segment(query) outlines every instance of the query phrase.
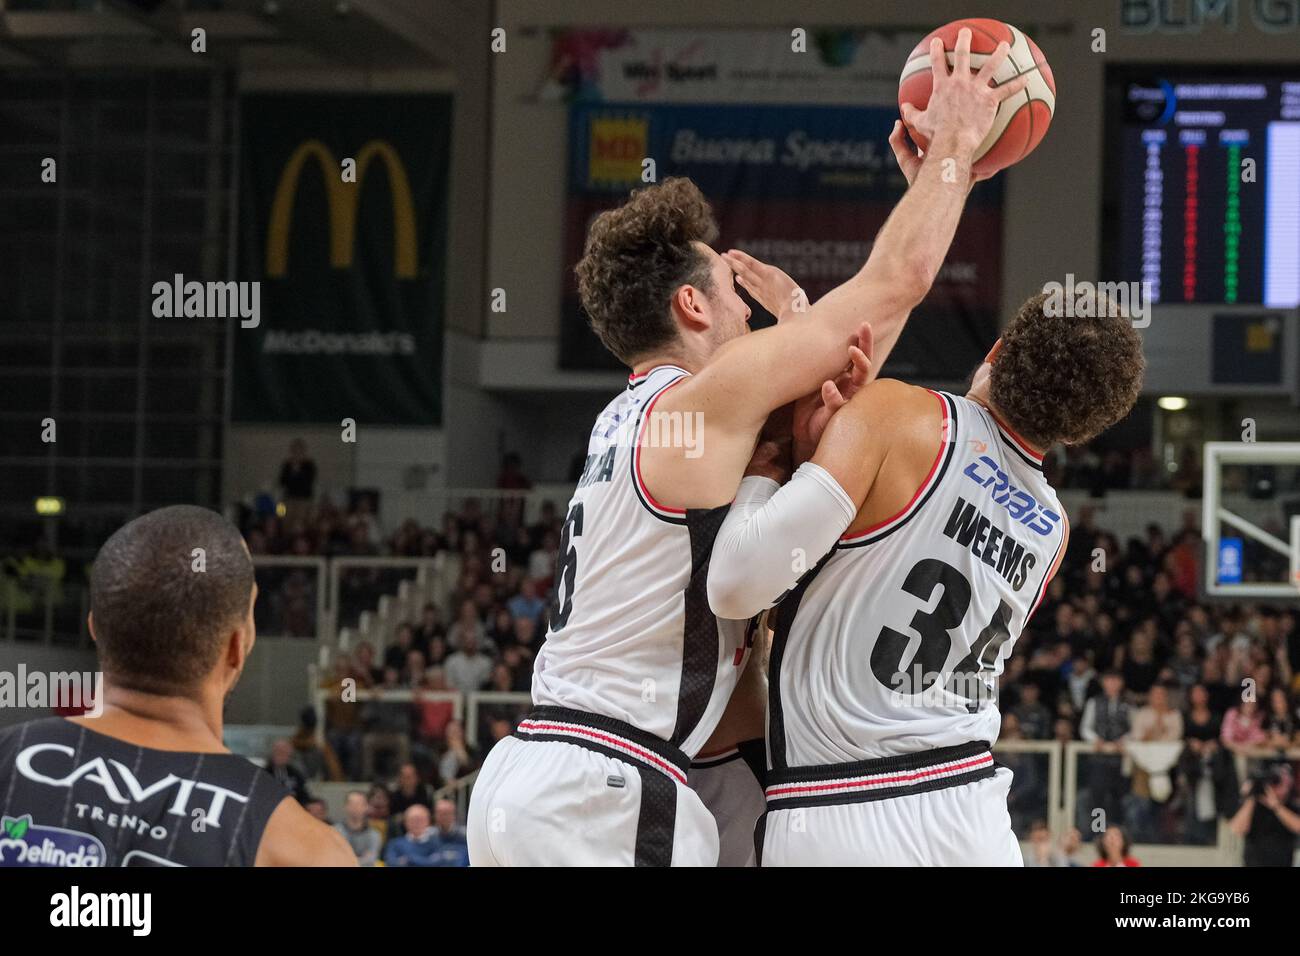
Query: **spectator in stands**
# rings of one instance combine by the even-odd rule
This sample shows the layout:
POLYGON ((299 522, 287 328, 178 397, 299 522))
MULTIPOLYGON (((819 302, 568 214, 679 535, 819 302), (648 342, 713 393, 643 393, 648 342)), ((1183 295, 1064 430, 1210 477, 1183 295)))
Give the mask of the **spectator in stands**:
POLYGON ((355 854, 360 866, 375 866, 378 860, 382 843, 381 835, 378 830, 371 826, 368 816, 369 807, 366 795, 357 789, 347 794, 344 811, 344 819, 334 826, 347 841, 355 854))
POLYGON ((1264 715, 1254 697, 1242 701, 1240 705, 1228 710, 1223 721, 1220 738, 1223 745, 1233 752, 1248 751, 1264 746, 1268 741, 1269 737, 1263 726, 1264 715))
POLYGON ((489 679, 493 668, 492 658, 480 652, 477 639, 472 632, 464 632, 461 637, 461 647, 448 656, 444 668, 447 682, 450 687, 463 693, 469 693, 483 688, 489 679))
POLYGON ((336 781, 345 779, 341 763, 327 741, 322 740, 317 728, 318 722, 317 713, 313 707, 309 706, 301 710, 299 724, 291 741, 295 754, 297 764, 309 780, 326 779, 336 781))
POLYGON ((309 798, 305 776, 300 768, 294 764, 294 749, 290 740, 281 738, 273 742, 270 754, 263 768, 285 787, 299 803, 305 805, 309 798))
POLYGON ((1037 819, 1030 826, 1029 835, 1030 853, 1024 857, 1024 866, 1029 867, 1063 867, 1069 865, 1060 849, 1053 844, 1051 832, 1045 820, 1037 819))
POLYGON ((440 612, 436 605, 428 602, 422 609, 420 621, 415 631, 416 645, 427 652, 432 641, 436 638, 441 638, 445 636, 446 631, 442 623, 440 612))
POLYGON ((1151 688, 1147 705, 1141 708, 1133 715, 1131 734, 1132 739, 1140 741, 1159 741, 1164 742, 1179 741, 1183 739, 1183 721, 1181 713, 1171 707, 1168 688, 1158 684, 1151 688))
POLYGON ((1097 844, 1099 859, 1093 863, 1093 867, 1137 867, 1141 865, 1137 859, 1130 855, 1130 844, 1128 836, 1120 826, 1112 824, 1106 828, 1097 844))
POLYGON ((1089 698, 1097 694, 1100 689, 1097 672, 1092 662, 1086 654, 1078 654, 1072 661, 1066 683, 1069 704, 1075 712, 1082 712, 1089 698))
POLYGON ((472 598, 467 597, 460 602, 457 618, 448 631, 447 642, 453 651, 459 650, 467 637, 473 637, 476 643, 480 644, 486 635, 480 617, 478 608, 472 598))
POLYGON ((418 689, 426 686, 426 667, 424 654, 413 648, 407 654, 405 666, 402 673, 402 684, 409 689, 418 689))
POLYGON ((374 646, 368 641, 361 641, 357 646, 353 662, 352 677, 356 680, 358 689, 368 689, 382 682, 384 670, 376 665, 374 646))
POLYGON ((537 655, 539 630, 544 626, 538 618, 524 617, 515 617, 514 622, 514 631, 513 644, 520 649, 529 662, 537 655))
POLYGON ((1240 689, 1231 685, 1224 679, 1222 662, 1219 654, 1209 654, 1202 664, 1202 684, 1206 689, 1211 709, 1218 715, 1224 715, 1239 699, 1240 689))
POLYGON ((1229 823, 1234 833, 1243 838, 1243 865, 1251 867, 1267 866, 1288 867, 1293 865, 1297 836, 1300 832, 1300 813, 1292 800, 1293 776, 1290 766, 1278 761, 1262 768, 1242 785, 1242 804, 1229 823))
MULTIPOLYGON (((464 727, 460 720, 451 720, 447 725, 445 731, 446 749, 439 762, 439 777, 444 785, 453 782, 471 771, 475 765, 474 756, 466 739, 464 727)), ((435 807, 435 817, 438 812, 435 807)))
POLYGON ((1089 776, 1089 792, 1095 806, 1104 809, 1108 819, 1119 819, 1122 799, 1126 789, 1122 769, 1122 747, 1130 732, 1131 723, 1129 706, 1122 697, 1123 679, 1121 673, 1111 670, 1102 677, 1102 694, 1089 700, 1085 708, 1080 729, 1082 738, 1092 743, 1096 752, 1091 759, 1091 772, 1089 776))
POLYGON ((1025 739, 1036 740, 1045 740, 1051 735, 1052 714, 1040 700, 1041 687, 1033 681, 1027 681, 1021 688, 1020 701, 1013 712, 1019 723, 1020 729, 1025 739))
POLYGON ((375 784, 370 787, 367 797, 367 814, 369 826, 379 834, 381 846, 387 840, 391 815, 391 802, 388 790, 379 784, 375 784))
POLYGON ((428 666, 441 668, 445 663, 448 652, 445 636, 435 636, 430 640, 428 649, 427 662, 428 666))
POLYGON ((400 768, 396 784, 389 792, 390 813, 394 816, 403 815, 411 806, 420 805, 426 808, 426 826, 427 824, 427 808, 433 804, 432 791, 421 779, 417 768, 413 763, 405 762, 400 768))
POLYGON ((513 618, 517 619, 524 618, 536 621, 540 618, 545 608, 545 603, 538 594, 538 590, 535 580, 526 577, 521 583, 519 593, 508 601, 508 609, 513 618))
POLYGON ((510 646, 503 650, 500 667, 504 668, 509 675, 509 684, 504 686, 498 684, 494 670, 493 690, 507 690, 517 693, 528 693, 531 689, 533 662, 531 655, 527 654, 518 646, 510 646))
POLYGON ((457 824, 457 813, 455 804, 451 800, 443 799, 437 802, 434 813, 437 847, 429 865, 445 867, 469 867, 469 860, 466 831, 457 824))
POLYGON ((509 610, 499 605, 492 615, 492 625, 487 635, 486 643, 498 650, 507 646, 512 643, 514 638, 513 619, 509 610))
POLYGON ((385 538, 377 512, 377 503, 372 493, 356 494, 352 511, 348 523, 354 534, 353 541, 362 543, 370 554, 377 552, 377 544, 385 538))
MULTIPOLYGON (((1235 771, 1220 745, 1221 719, 1210 709, 1210 696, 1204 684, 1195 684, 1188 693, 1188 708, 1183 720, 1185 748, 1180 763, 1187 795, 1187 807, 1185 815, 1185 835, 1190 842, 1208 844, 1214 841, 1221 791, 1226 785, 1235 790, 1235 771)), ((1226 797, 1231 800, 1231 790, 1226 797)))
POLYGON ((317 467, 314 461, 308 457, 306 444, 300 437, 290 442, 288 458, 282 463, 278 482, 285 507, 286 521, 309 520, 317 476, 317 467))
POLYGON ((455 705, 446 693, 450 689, 447 684, 444 669, 437 668, 428 670, 424 690, 433 692, 438 695, 418 693, 414 705, 416 721, 415 739, 413 743, 413 758, 432 769, 436 761, 436 756, 443 747, 447 728, 454 718, 455 705))
MULTIPOLYGON (((362 776, 366 779, 376 778, 376 758, 380 753, 394 754, 399 762, 404 763, 410 759, 410 736, 412 725, 412 710, 408 704, 384 700, 379 696, 365 701, 362 708, 362 776)), ((383 683, 375 690, 379 693, 401 689, 399 671, 390 667, 385 669, 383 683)))
POLYGON ((394 634, 394 642, 384 650, 384 667, 402 671, 407 665, 410 652, 417 649, 414 645, 414 630, 408 625, 401 625, 394 634))
POLYGON ((541 545, 533 551, 529 559, 528 577, 538 583, 539 587, 545 586, 554 579, 556 560, 558 554, 559 536, 555 530, 549 530, 544 533, 541 545))
POLYGON ((1268 703, 1268 712, 1263 721, 1263 728, 1268 736, 1267 746, 1281 750, 1287 750, 1297 743, 1297 728, 1296 719, 1287 690, 1280 686, 1276 686, 1269 692, 1268 703))
POLYGON ((346 779, 356 779, 360 771, 362 736, 362 708, 357 706, 346 682, 350 680, 355 682, 351 689, 362 689, 369 686, 359 674, 359 667, 348 654, 339 654, 335 658, 331 674, 319 683, 324 695, 324 707, 327 744, 335 755, 346 779))
POLYGON ((1060 865, 1072 867, 1077 867, 1082 865, 1074 859, 1082 844, 1081 832, 1075 827, 1068 827, 1061 836, 1060 845, 1060 855, 1064 862, 1060 865))
POLYGON ((1196 648, 1196 641, 1192 624, 1184 619, 1176 625, 1176 643, 1175 652, 1167 664, 1168 678, 1176 682, 1179 687, 1185 690, 1196 684, 1200 680, 1201 667, 1196 648))
POLYGON ((1156 681, 1159 670, 1155 662, 1154 651, 1157 623, 1155 617, 1145 619, 1132 636, 1126 649, 1123 666, 1123 686, 1138 694, 1146 694, 1156 681))
MULTIPOLYGON (((1168 748, 1157 748, 1160 752, 1154 755, 1145 752, 1148 748, 1133 748, 1129 751, 1133 762, 1131 777, 1132 784, 1127 806, 1126 821, 1132 826, 1134 838, 1144 843, 1156 839, 1156 815, 1160 804, 1167 800, 1172 789, 1169 776, 1164 772, 1176 758, 1176 754, 1168 753, 1168 748)), ((1133 713, 1130 740, 1136 743, 1177 743, 1183 739, 1183 715, 1170 705, 1168 688, 1157 683, 1150 689, 1147 705, 1133 713)))
POLYGON ((404 834, 390 839, 384 853, 385 866, 396 867, 441 865, 435 862, 440 843, 437 832, 431 825, 429 810, 423 804, 413 804, 406 809, 403 815, 404 834))

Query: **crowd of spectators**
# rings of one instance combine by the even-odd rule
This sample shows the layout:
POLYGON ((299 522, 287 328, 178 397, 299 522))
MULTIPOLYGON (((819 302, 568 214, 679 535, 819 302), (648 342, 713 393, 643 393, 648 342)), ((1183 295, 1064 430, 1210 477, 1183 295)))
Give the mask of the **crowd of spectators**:
MULTIPOLYGON (((1213 844, 1221 820, 1245 838, 1248 861, 1290 859, 1299 828, 1290 761, 1300 749, 1300 622, 1294 609, 1209 603, 1199 596, 1203 541, 1191 519, 1171 535, 1156 525, 1126 542, 1095 526, 1092 511, 1084 507, 1075 517, 1063 565, 1005 667, 997 692, 1003 717, 1001 740, 1083 740, 1092 745, 1081 766, 1077 827, 1085 841, 1109 829, 1121 835, 1096 842, 1103 859, 1126 865, 1128 841, 1213 844), (1178 744, 1171 767, 1152 762, 1129 742, 1178 744), (1252 758, 1245 780, 1237 772, 1236 754, 1252 758)), ((537 648, 543 639, 560 533, 561 518, 548 502, 532 522, 525 521, 522 499, 498 501, 488 508, 471 498, 432 529, 408 520, 385 536, 370 502, 362 495, 346 513, 327 507, 301 510, 295 522, 267 515, 245 530, 254 551, 315 554, 453 555, 460 568, 447 608, 427 604, 381 651, 364 642, 337 658, 323 685, 328 692, 324 735, 304 729, 302 754, 319 745, 315 773, 347 780, 384 780, 400 765, 435 787, 475 770, 491 745, 511 732, 523 709, 515 704, 481 707, 478 739, 468 739, 447 692, 528 692, 537 648), (338 691, 349 683, 357 689, 409 690, 401 701, 363 699, 351 704, 338 691)), ((1029 834, 1046 806, 1046 763, 1028 753, 1003 756, 1018 774, 1011 807, 1018 833, 1029 834)), ((527 488, 516 461, 503 469, 502 487, 527 488)))
POLYGON ((437 798, 413 763, 402 763, 391 786, 375 783, 367 792, 357 789, 347 793, 341 818, 336 822, 330 817, 326 801, 312 794, 303 761, 315 748, 308 742, 297 739, 275 741, 263 767, 272 776, 317 819, 336 828, 348 842, 361 866, 468 867, 469 857, 465 828, 458 823, 457 803, 447 798, 437 798))
MULTIPOLYGON (((1125 543, 1096 527, 1087 508, 1076 519, 1062 568, 1006 666, 998 691, 1003 720, 1000 740, 1083 740, 1093 745, 1081 769, 1078 828, 1090 839, 1098 819, 1124 827, 1136 842, 1213 843, 1220 819, 1245 839, 1247 860, 1290 861, 1300 828, 1290 767, 1300 745, 1300 628, 1295 609, 1206 603, 1198 593, 1203 548, 1198 529, 1189 524, 1170 537, 1155 524, 1125 543), (1251 758, 1247 780, 1238 779, 1236 754, 1251 758), (1130 748, 1129 742, 1176 744, 1169 748, 1130 748), (1164 767, 1163 752, 1175 763, 1164 767)), ((1021 780, 1011 807, 1020 824, 1042 812, 1047 784, 1041 765, 1023 754, 1010 757, 1021 780)))

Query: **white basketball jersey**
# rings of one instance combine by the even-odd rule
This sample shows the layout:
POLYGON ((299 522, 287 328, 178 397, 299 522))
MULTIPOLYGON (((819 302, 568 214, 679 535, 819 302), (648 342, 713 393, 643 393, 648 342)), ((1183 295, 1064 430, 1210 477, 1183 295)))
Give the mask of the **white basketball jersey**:
POLYGON ((1001 722, 994 694, 1006 658, 1044 592, 1064 549, 1066 520, 1056 495, 1042 473, 1041 457, 977 402, 933 391, 943 410, 945 437, 928 475, 907 506, 888 520, 840 540, 835 549, 792 590, 779 607, 770 664, 768 728, 769 764, 775 769, 852 762, 996 739, 1001 722))
POLYGON ((639 449, 657 443, 682 442, 688 455, 704 439, 690 415, 652 415, 655 399, 690 373, 673 366, 662 366, 630 379, 627 390, 605 407, 591 432, 585 470, 570 501, 559 550, 550 629, 536 659, 532 689, 534 704, 567 707, 618 719, 664 739, 693 757, 715 729, 746 661, 749 641, 747 622, 718 620, 710 611, 705 587, 714 539, 729 507, 686 511, 658 505, 639 478, 639 449))

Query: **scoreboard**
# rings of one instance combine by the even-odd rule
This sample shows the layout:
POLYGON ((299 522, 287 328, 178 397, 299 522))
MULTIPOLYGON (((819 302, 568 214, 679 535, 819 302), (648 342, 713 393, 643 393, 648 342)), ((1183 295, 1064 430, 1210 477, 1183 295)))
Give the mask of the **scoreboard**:
POLYGON ((1300 306, 1300 67, 1226 72, 1222 69, 1183 66, 1165 68, 1124 66, 1108 69, 1105 156, 1104 260, 1110 278, 1146 282, 1151 299, 1157 303, 1254 304, 1276 309, 1300 306))

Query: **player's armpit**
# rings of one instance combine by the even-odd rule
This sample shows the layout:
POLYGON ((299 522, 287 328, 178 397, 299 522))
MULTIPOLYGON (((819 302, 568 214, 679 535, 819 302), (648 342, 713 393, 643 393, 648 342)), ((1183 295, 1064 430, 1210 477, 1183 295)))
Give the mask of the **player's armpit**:
POLYGON ((314 818, 290 796, 277 806, 268 821, 258 848, 255 866, 266 867, 308 866, 313 867, 353 867, 358 865, 356 857, 346 840, 333 828, 314 818))

